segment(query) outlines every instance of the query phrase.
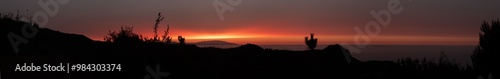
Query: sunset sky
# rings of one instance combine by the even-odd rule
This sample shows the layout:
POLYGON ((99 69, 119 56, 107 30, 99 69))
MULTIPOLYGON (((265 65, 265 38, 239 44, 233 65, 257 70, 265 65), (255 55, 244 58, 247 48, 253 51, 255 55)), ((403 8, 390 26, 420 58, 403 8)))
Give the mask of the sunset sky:
MULTIPOLYGON (((218 0, 122 0, 118 1, 104 0, 72 0, 67 4, 59 6, 59 11, 55 17, 51 17, 46 27, 52 29, 68 33, 82 34, 94 40, 102 40, 109 30, 119 30, 120 26, 134 26, 134 32, 152 38, 154 22, 159 11, 165 16, 164 21, 160 23, 159 35, 163 34, 167 24, 170 24, 170 35, 176 40, 177 36, 181 35, 186 38, 186 42, 194 42, 212 40, 222 40, 242 44, 248 43, 261 44, 304 44, 304 37, 309 36, 309 33, 315 33, 315 37, 319 39, 319 44, 335 44, 343 42, 352 43, 357 32, 353 28, 357 26, 363 29, 366 23, 376 20, 370 13, 370 11, 386 10, 388 0, 243 0, 239 5, 231 6, 234 10, 223 13, 224 19, 221 21, 214 7, 213 2, 218 0)), ((391 21, 388 26, 380 29, 380 35, 371 38, 370 44, 427 44, 450 45, 476 45, 478 42, 480 24, 485 20, 489 21, 495 19, 500 18, 500 0, 400 0, 400 6, 404 8, 402 12, 392 16, 391 21)), ((21 14, 32 15, 38 11, 44 10, 37 4, 38 0, 9 0, 0 2, 1 12, 15 12, 20 9, 21 14)), ((219 0, 227 5, 226 0, 219 0)))

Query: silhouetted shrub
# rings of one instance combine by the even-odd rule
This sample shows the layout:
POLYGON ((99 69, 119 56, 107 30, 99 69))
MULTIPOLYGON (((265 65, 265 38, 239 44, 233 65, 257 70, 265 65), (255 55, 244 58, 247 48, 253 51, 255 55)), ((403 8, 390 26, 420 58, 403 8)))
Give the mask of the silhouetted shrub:
POLYGON ((183 36, 178 36, 178 40, 180 45, 185 45, 185 38, 181 37, 183 36))
POLYGON ((144 38, 146 42, 151 43, 157 43, 172 44, 172 37, 168 36, 169 32, 169 24, 167 24, 167 28, 165 32, 164 30, 164 34, 165 35, 161 36, 161 40, 160 37, 158 35, 157 31, 159 27, 160 22, 163 21, 164 17, 160 14, 162 13, 160 11, 157 16, 158 16, 156 20, 155 21, 154 28, 153 26, 154 31, 154 35, 153 38, 144 38))
POLYGON ((408 70, 423 71, 432 71, 437 72, 435 71, 444 72, 457 72, 463 70, 464 68, 459 65, 455 60, 448 59, 444 52, 441 52, 440 59, 439 57, 438 63, 436 63, 430 60, 425 59, 427 58, 419 59, 413 59, 409 57, 400 59, 398 59, 398 62, 400 65, 408 70))
POLYGON ((109 32, 105 38, 104 36, 104 40, 107 42, 122 43, 139 43, 143 42, 142 36, 141 36, 137 34, 133 33, 133 27, 122 26, 120 30, 118 32, 114 31, 109 31, 109 32))
POLYGON ((158 37, 157 28, 159 27, 159 23, 165 18, 161 15, 161 11, 160 13, 159 11, 157 19, 155 20, 155 24, 153 30, 154 28, 154 33, 153 40, 155 41, 159 41, 158 37))
POLYGON ((311 33, 310 35, 310 39, 307 38, 309 37, 305 37, 305 42, 308 47, 310 50, 314 50, 314 48, 315 48, 317 44, 317 40, 319 39, 315 38, 314 37, 314 33, 311 33))
POLYGON ((480 35, 479 44, 475 49, 475 50, 472 55, 471 58, 473 62, 473 68, 480 74, 484 75, 497 71, 499 71, 500 65, 499 66, 500 62, 499 56, 500 52, 500 41, 499 43, 500 37, 500 21, 498 20, 492 20, 491 24, 485 21, 482 24, 480 30, 481 28, 482 33, 478 34, 480 35))
POLYGON ((448 59, 444 52, 441 52, 441 55, 437 63, 431 60, 427 60, 426 58, 420 59, 414 59, 409 57, 405 58, 398 59, 397 62, 401 67, 400 76, 409 77, 414 77, 417 79, 444 79, 442 78, 449 79, 468 79, 472 77, 473 77, 473 75, 469 75, 471 70, 468 68, 461 66, 454 60, 448 59))
POLYGON ((164 31, 164 35, 162 36, 162 40, 161 41, 167 44, 171 44, 172 42, 172 37, 168 36, 169 32, 169 26, 167 23, 167 29, 168 30, 164 31))
MULTIPOLYGON (((31 16, 22 15, 20 11, 18 10, 17 9, 17 13, 0 13, 0 18, 3 19, 13 19, 11 20, 26 22, 32 24, 37 24, 35 23, 34 22, 34 21, 31 16)), ((27 9, 26 12, 28 11, 27 9)))

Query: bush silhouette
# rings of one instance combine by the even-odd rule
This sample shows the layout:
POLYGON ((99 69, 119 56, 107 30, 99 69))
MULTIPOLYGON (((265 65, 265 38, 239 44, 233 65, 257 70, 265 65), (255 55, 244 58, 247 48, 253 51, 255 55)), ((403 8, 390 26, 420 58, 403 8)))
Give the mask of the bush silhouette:
POLYGON ((498 58, 500 53, 499 49, 500 49, 499 43, 500 37, 500 21, 498 20, 495 20, 491 21, 491 24, 485 21, 482 24, 480 30, 481 28, 482 33, 480 33, 479 44, 475 49, 471 57, 471 58, 473 62, 473 67, 478 73, 479 74, 485 75, 499 70, 500 65, 499 64, 500 62, 498 58))
POLYGON ((305 37, 305 42, 308 47, 310 50, 314 50, 314 48, 315 48, 317 44, 317 40, 319 39, 315 38, 314 37, 314 33, 311 33, 310 35, 310 39, 307 38, 309 37, 305 37))
POLYGON ((183 36, 178 36, 178 40, 180 45, 185 45, 185 38, 181 37, 183 36))
POLYGON ((140 35, 133 33, 133 27, 122 26, 120 30, 121 31, 115 32, 117 31, 109 31, 109 32, 105 38, 104 36, 104 40, 107 42, 122 43, 138 43, 143 42, 143 40, 140 35))
MULTIPOLYGON (((170 28, 168 23, 167 26, 167 27, 165 31, 164 30, 164 35, 160 37, 158 37, 157 30, 159 26, 159 24, 163 19, 164 18, 161 14, 161 13, 162 12, 158 13, 158 17, 155 22, 154 31, 154 35, 152 38, 144 37, 143 39, 142 35, 139 35, 135 33, 133 33, 133 27, 122 26, 120 31, 116 32, 114 31, 110 31, 104 39, 106 42, 125 43, 138 43, 143 42, 147 43, 166 44, 172 44, 172 37, 169 36, 169 30, 170 28)), ((178 40, 183 43, 180 44, 185 44, 184 40, 186 40, 183 38, 178 40)))
POLYGON ((467 68, 465 68, 460 66, 455 60, 451 59, 448 58, 444 52, 441 52, 439 59, 437 62, 432 61, 425 58, 421 59, 414 59, 410 57, 409 57, 398 59, 396 63, 400 65, 401 67, 400 72, 400 76, 409 77, 413 77, 409 79, 469 79, 473 76, 469 75, 466 74, 472 70, 467 68))
POLYGON ((167 28, 164 32, 164 34, 165 35, 161 36, 161 40, 160 37, 158 35, 158 29, 160 26, 159 27, 161 20, 162 22, 164 18, 161 14, 161 12, 159 12, 157 16, 158 16, 156 20, 155 21, 154 28, 153 26, 154 36, 151 38, 144 38, 146 42, 151 43, 158 43, 171 44, 172 42, 172 37, 168 36, 169 32, 169 24, 167 24, 167 28))

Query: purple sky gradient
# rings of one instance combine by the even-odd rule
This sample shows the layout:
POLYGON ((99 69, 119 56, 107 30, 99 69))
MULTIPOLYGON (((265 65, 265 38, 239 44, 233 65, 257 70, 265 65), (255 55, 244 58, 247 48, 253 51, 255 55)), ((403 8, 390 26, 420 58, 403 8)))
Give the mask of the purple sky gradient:
MULTIPOLYGON (((302 44, 303 38, 312 32, 316 33, 320 41, 325 40, 338 40, 336 41, 324 41, 319 43, 329 43, 352 42, 352 38, 356 33, 352 28, 356 26, 363 26, 370 21, 375 20, 370 13, 371 10, 377 11, 387 9, 387 0, 244 0, 240 5, 234 6, 234 11, 224 13, 225 21, 220 21, 216 12, 212 4, 213 0, 113 0, 71 0, 68 4, 60 6, 60 10, 56 16, 49 19, 47 27, 59 31, 70 33, 82 34, 96 40, 101 40, 109 30, 118 30, 122 25, 133 26, 135 32, 148 36, 152 35, 154 22, 157 13, 160 12, 165 16, 165 20, 161 24, 161 30, 165 29, 166 24, 170 24, 173 38, 182 35, 187 38, 188 42, 202 41, 203 39, 197 40, 189 40, 189 38, 201 35, 218 35, 230 33, 238 33, 235 35, 274 36, 287 36, 286 39, 296 38, 296 40, 282 42, 278 41, 265 41, 262 43, 268 43, 273 42, 277 44, 293 43, 302 44), (340 36, 337 38, 328 38, 332 36, 340 36)), ((457 40, 454 42, 445 44, 477 44, 478 38, 479 28, 483 20, 489 21, 495 19, 500 18, 500 1, 496 0, 401 0, 401 6, 404 7, 404 11, 397 15, 392 15, 392 22, 386 27, 381 29, 379 36, 372 38, 373 42, 377 44, 406 43, 423 43, 446 42, 446 40, 457 40), (426 41, 413 40, 408 38, 421 38, 426 41), (435 37, 436 41, 431 41, 435 37)), ((38 0, 6 0, 0 2, 1 12, 15 12, 19 9, 23 14, 30 15, 37 11, 42 11, 41 7, 37 3, 38 0), (26 8, 30 11, 25 12, 26 8)), ((261 41, 252 41, 251 37, 250 39, 226 39, 229 41, 234 41, 238 43, 251 42, 263 42, 261 41)), ((213 39, 204 39, 205 40, 215 40, 213 39)), ((286 40, 280 39, 276 38, 276 40, 286 40)))

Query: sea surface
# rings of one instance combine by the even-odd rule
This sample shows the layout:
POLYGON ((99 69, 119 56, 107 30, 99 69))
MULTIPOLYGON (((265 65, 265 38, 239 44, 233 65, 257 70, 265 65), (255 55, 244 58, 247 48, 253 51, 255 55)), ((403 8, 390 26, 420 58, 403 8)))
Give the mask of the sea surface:
MULTIPOLYGON (((416 58, 426 58, 427 60, 431 60, 437 62, 442 53, 444 53, 448 59, 453 60, 463 66, 466 66, 467 64, 471 65, 472 61, 471 61, 470 57, 475 48, 475 45, 369 45, 361 49, 361 53, 351 53, 351 55, 359 60, 364 61, 374 60, 391 61, 395 61, 399 59, 407 57, 416 58)), ((303 51, 308 49, 306 45, 258 45, 264 48, 266 48, 282 50, 303 51)), ((200 47, 208 47, 229 48, 233 48, 241 45, 197 45, 200 47)), ((328 45, 318 45, 315 49, 324 49, 328 45)))

